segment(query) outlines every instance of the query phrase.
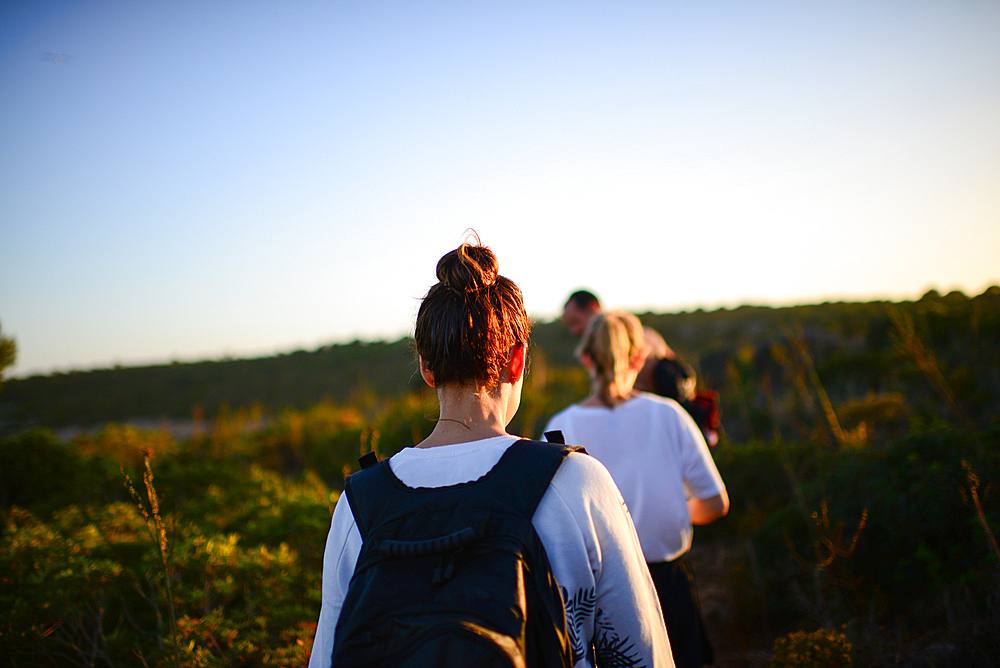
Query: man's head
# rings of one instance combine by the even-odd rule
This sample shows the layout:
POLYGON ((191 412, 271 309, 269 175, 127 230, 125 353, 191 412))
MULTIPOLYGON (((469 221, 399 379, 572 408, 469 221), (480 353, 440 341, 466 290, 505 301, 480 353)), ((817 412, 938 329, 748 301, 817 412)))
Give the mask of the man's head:
POLYGON ((601 310, 600 302, 594 294, 585 290, 580 290, 571 294, 565 305, 562 318, 564 323, 575 337, 582 335, 590 319, 601 310))

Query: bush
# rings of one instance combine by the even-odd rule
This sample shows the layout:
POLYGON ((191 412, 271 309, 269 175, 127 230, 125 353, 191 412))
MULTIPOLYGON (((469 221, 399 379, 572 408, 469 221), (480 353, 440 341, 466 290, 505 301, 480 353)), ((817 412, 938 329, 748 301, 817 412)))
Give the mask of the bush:
POLYGON ((852 665, 852 646, 847 640, 842 630, 821 629, 811 632, 799 631, 778 639, 774 642, 774 656, 771 664, 772 668, 838 668, 852 665))
POLYGON ((183 666, 254 666, 303 665, 308 655, 319 611, 323 545, 331 514, 331 493, 313 473, 296 482, 253 466, 239 485, 208 488, 207 493, 172 513, 159 514, 155 507, 122 502, 84 506, 70 505, 54 511, 49 522, 15 505, 4 513, 5 530, 0 540, 0 653, 14 665, 28 664, 105 666, 122 665, 170 666, 175 662, 172 618, 176 617, 177 658, 183 666))
POLYGON ((60 442, 50 430, 39 429, 0 439, 0 512, 15 506, 31 509, 36 514, 48 516, 59 508, 72 504, 104 503, 125 499, 117 464, 103 455, 82 456, 71 446, 60 442))

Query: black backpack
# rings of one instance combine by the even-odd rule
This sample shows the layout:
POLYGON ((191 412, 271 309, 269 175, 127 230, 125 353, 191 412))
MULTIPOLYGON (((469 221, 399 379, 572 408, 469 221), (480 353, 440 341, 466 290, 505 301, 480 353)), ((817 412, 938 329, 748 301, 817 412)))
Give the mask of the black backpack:
POLYGON ((391 666, 395 668, 441 666, 573 666, 563 598, 531 519, 553 475, 568 454, 581 448, 537 441, 519 440, 508 448, 494 468, 477 481, 440 488, 407 488, 392 472, 386 459, 349 476, 344 485, 363 543, 336 627, 332 656, 332 668, 391 666))
POLYGON ((698 389, 691 395, 688 389, 696 373, 691 367, 679 359, 663 357, 659 359, 653 369, 652 381, 654 393, 675 400, 689 413, 705 436, 710 446, 716 446, 721 429, 719 395, 715 390, 698 389))

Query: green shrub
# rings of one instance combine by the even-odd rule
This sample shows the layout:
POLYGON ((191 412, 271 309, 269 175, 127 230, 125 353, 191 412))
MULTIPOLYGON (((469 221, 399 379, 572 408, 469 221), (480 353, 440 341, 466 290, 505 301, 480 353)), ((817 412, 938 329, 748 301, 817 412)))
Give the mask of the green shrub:
POLYGON ((60 442, 51 430, 38 429, 0 439, 0 512, 15 506, 29 509, 36 514, 46 516, 64 506, 74 504, 105 503, 127 498, 122 490, 118 464, 102 455, 83 456, 70 445, 60 442))
POLYGON ((847 640, 842 630, 820 629, 812 632, 798 631, 777 639, 774 644, 774 656, 771 664, 772 668, 838 668, 852 665, 852 645, 847 640))
POLYGON ((305 665, 319 612, 323 544, 331 513, 331 491, 313 474, 297 482, 253 466, 240 485, 213 487, 196 503, 190 500, 177 512, 162 514, 164 534, 151 534, 145 517, 136 503, 62 507, 47 521, 15 506, 5 511, 5 529, 0 540, 0 654, 15 665, 164 666, 175 665, 169 607, 175 608, 180 664, 186 666, 252 666, 305 665))

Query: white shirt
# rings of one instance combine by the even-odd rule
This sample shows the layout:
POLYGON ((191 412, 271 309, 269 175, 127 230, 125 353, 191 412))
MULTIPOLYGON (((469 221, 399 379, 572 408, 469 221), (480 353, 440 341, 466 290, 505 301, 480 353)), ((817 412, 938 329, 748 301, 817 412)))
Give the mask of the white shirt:
POLYGON ((725 488, 701 431, 687 412, 673 400, 646 393, 642 393, 613 408, 573 405, 552 417, 545 430, 561 430, 567 444, 584 446, 589 454, 603 463, 614 479, 628 506, 647 562, 652 563, 672 560, 690 550, 693 532, 687 498, 706 499, 722 493, 725 488))
MULTIPOLYGON (((545 549, 555 577, 563 592, 576 668, 593 666, 586 650, 593 642, 600 665, 674 666, 659 603, 628 512, 607 470, 594 458, 572 452, 560 466, 540 502, 532 521, 545 549)), ((389 459, 393 473, 408 487, 441 487, 477 480, 493 468, 516 437, 504 436, 470 442, 429 448, 406 448, 389 459)), ((322 605, 309 668, 329 667, 336 623, 361 547, 362 541, 346 496, 342 496, 336 505, 324 556, 322 605)))

